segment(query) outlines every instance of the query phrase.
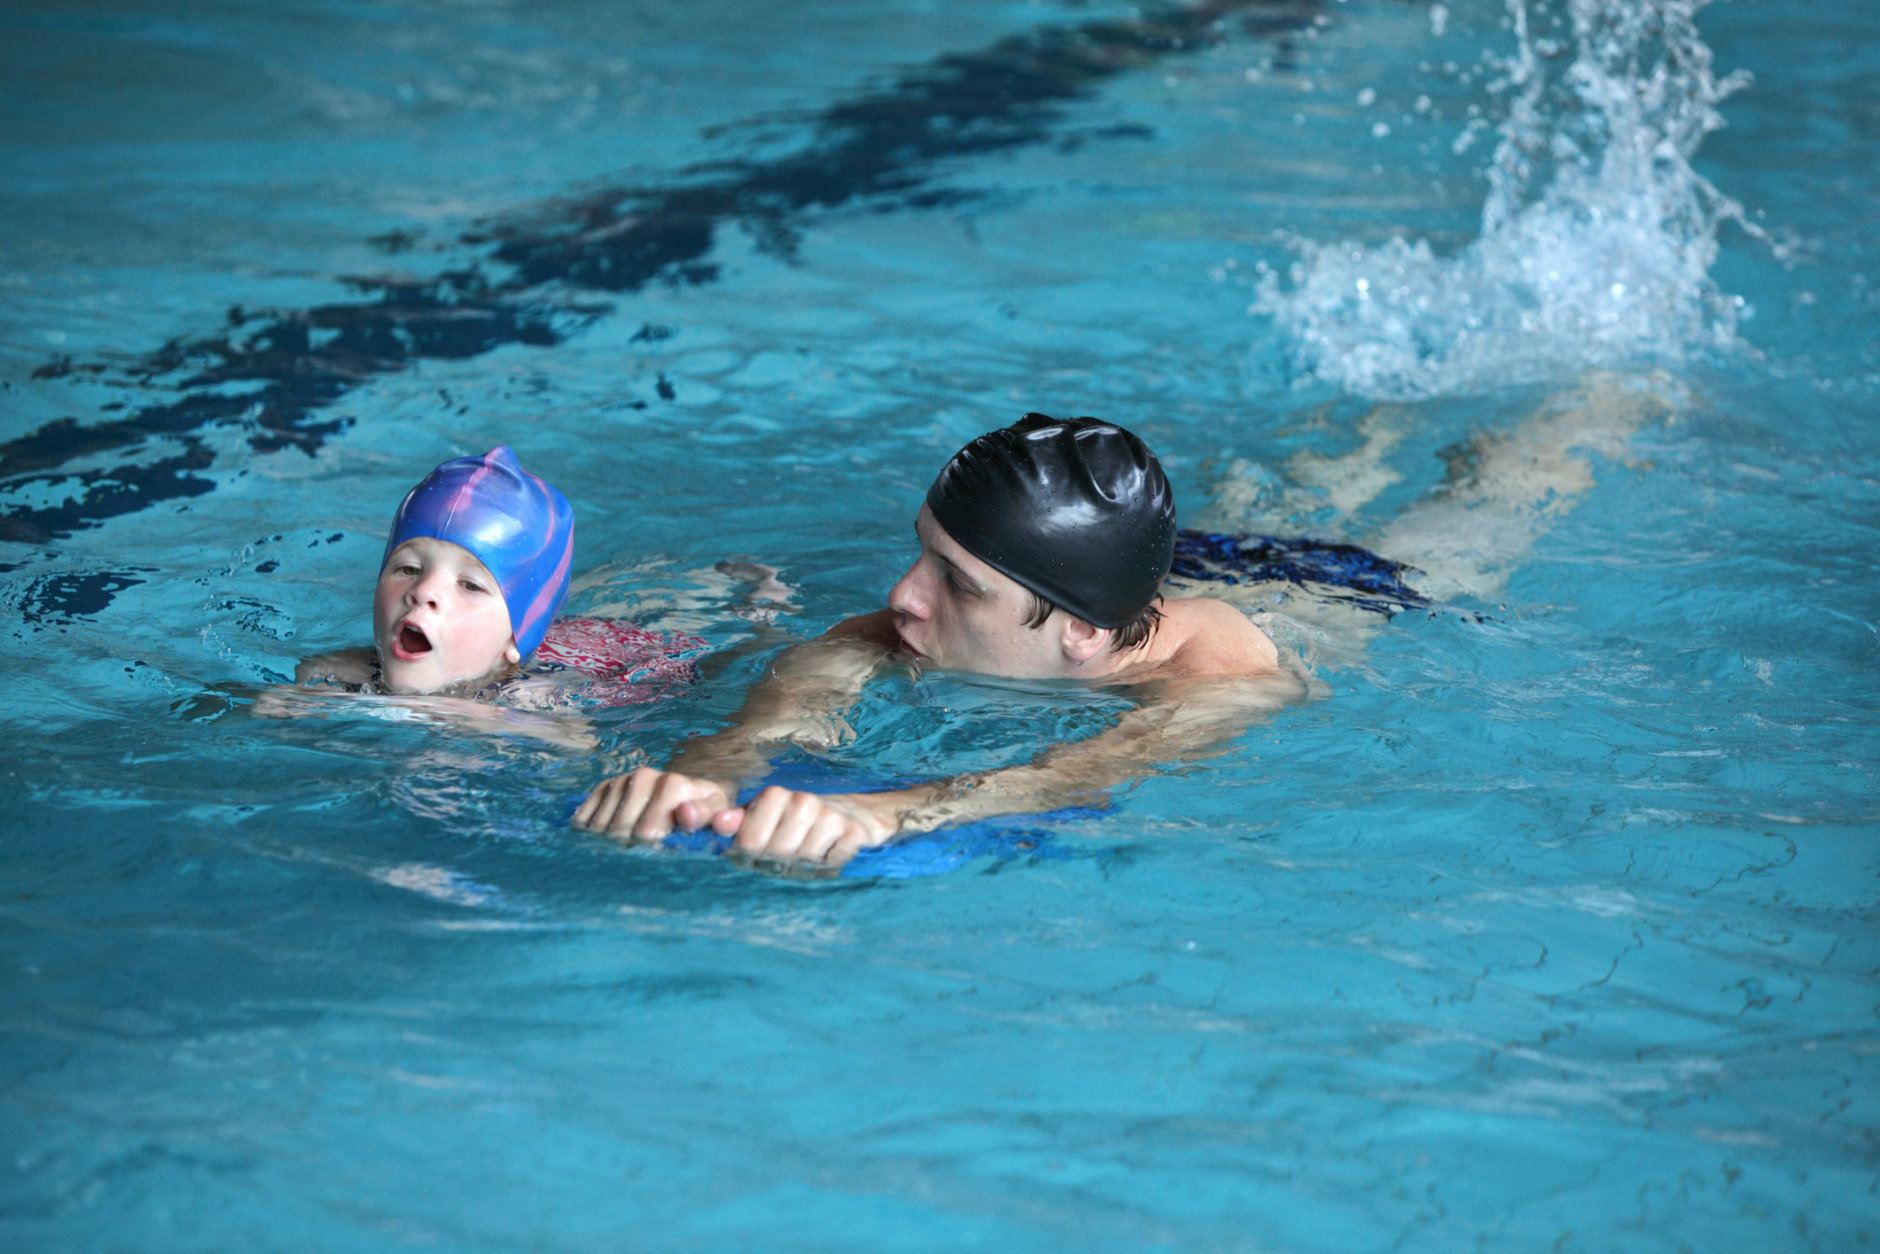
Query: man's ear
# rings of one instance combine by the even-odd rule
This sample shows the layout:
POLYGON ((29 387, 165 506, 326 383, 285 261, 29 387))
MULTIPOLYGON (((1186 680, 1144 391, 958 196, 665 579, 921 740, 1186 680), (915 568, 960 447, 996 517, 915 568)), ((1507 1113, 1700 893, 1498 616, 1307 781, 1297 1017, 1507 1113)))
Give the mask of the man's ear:
POLYGON ((521 659, 520 651, 513 637, 503 654, 507 662, 513 665, 519 664, 521 659))
POLYGON ((1062 649, 1067 659, 1075 665, 1081 665, 1091 660, 1107 646, 1113 634, 1111 629, 1097 627, 1071 614, 1064 613, 1061 634, 1062 649))

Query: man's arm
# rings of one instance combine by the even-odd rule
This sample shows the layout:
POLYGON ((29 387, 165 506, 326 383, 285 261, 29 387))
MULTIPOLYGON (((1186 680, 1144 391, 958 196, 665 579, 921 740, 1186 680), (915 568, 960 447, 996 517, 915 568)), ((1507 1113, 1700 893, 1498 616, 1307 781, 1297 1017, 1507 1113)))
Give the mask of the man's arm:
POLYGON ((666 770, 647 767, 602 781, 575 813, 574 826, 618 836, 642 839, 661 839, 696 808, 707 817, 733 806, 740 783, 763 776, 776 749, 788 743, 826 749, 854 735, 844 718, 873 674, 889 657, 895 641, 890 612, 884 611, 845 620, 815 640, 786 649, 763 680, 753 686, 726 729, 685 743, 666 770))
POLYGON ((784 651, 763 679, 753 686, 725 730, 686 742, 672 761, 671 770, 739 782, 762 776, 776 747, 788 744, 825 749, 854 738, 845 718, 873 674, 889 656, 894 638, 887 610, 839 622, 822 636, 784 651))
POLYGON ((1304 674, 1290 669, 1254 678, 1191 678, 1145 686, 1143 704, 1122 716, 1112 728, 1086 740, 1058 746, 1021 766, 941 780, 889 792, 821 795, 771 787, 743 807, 712 812, 700 806, 681 807, 683 826, 711 826, 722 834, 736 834, 736 847, 750 858, 840 866, 860 851, 903 835, 995 815, 1040 812, 1069 806, 1106 804, 1110 788, 1142 776, 1157 764, 1193 760, 1217 751, 1253 724, 1308 695, 1304 674))

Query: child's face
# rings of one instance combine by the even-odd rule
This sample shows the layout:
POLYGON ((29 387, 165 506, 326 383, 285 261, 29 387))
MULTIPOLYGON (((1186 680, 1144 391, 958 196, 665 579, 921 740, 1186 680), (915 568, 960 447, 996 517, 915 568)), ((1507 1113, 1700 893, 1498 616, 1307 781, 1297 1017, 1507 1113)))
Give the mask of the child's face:
POLYGON ((429 537, 409 540, 390 554, 378 578, 374 608, 374 635, 386 687, 395 694, 432 693, 455 685, 479 683, 520 658, 513 639, 507 606, 498 583, 479 559, 458 545, 429 537))

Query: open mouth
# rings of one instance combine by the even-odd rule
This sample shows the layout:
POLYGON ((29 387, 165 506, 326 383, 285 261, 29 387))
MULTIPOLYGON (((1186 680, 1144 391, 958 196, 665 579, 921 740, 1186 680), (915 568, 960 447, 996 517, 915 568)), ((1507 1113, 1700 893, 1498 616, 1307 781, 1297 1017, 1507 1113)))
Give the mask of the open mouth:
POLYGON ((394 639, 392 651, 395 657, 402 661, 411 661, 423 657, 433 650, 433 646, 422 629, 408 622, 400 626, 394 639))

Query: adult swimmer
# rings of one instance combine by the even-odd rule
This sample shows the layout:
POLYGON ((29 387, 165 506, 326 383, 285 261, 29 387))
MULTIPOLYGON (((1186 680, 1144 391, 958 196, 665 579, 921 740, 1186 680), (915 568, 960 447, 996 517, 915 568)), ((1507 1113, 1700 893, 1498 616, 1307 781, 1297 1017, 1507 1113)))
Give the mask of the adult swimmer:
POLYGON ((1045 811, 1100 801, 1109 787, 1137 776, 1154 763, 1194 757, 1307 693, 1307 677, 1244 612, 1208 597, 1164 598, 1161 587, 1174 557, 1177 534, 1172 490, 1155 456, 1140 439, 1118 425, 1087 417, 1063 420, 1033 413, 967 444, 939 472, 914 523, 920 554, 890 592, 887 608, 844 620, 816 640, 786 650, 722 732, 688 742, 664 770, 645 767, 599 784, 574 814, 574 826, 637 842, 658 843, 676 829, 712 828, 752 859, 835 866, 894 837, 994 815, 1045 811), (1055 746, 1024 765, 876 792, 829 794, 767 786, 745 806, 736 805, 739 785, 762 778, 773 750, 787 744, 823 749, 843 739, 845 715, 876 671, 897 658, 917 665, 1009 678, 1062 680, 1120 688, 1137 702, 1111 728, 1089 739, 1055 746))

